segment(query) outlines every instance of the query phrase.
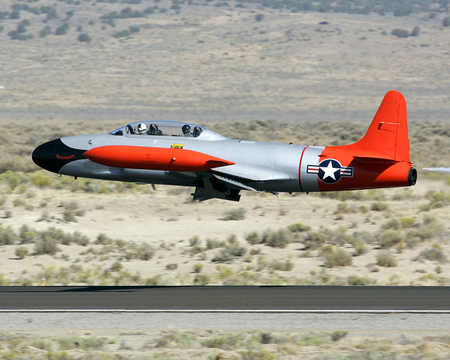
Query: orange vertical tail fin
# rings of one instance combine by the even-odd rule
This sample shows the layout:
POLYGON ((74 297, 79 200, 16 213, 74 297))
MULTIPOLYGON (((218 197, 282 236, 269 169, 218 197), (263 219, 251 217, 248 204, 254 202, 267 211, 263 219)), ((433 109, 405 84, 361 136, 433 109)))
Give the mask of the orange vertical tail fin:
POLYGON ((365 136, 360 140, 353 144, 349 145, 334 147, 337 150, 351 151, 352 155, 356 158, 365 158, 384 159, 410 162, 406 106, 406 102, 402 94, 397 91, 389 91, 385 96, 365 136))

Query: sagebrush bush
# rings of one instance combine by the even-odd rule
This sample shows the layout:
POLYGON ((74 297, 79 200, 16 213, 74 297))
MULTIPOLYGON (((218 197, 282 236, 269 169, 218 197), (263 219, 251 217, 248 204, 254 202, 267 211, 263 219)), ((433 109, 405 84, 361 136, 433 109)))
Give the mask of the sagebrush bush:
POLYGON ((118 272, 123 269, 123 265, 118 261, 115 262, 111 265, 110 270, 112 272, 118 272))
POLYGON ((430 248, 427 248, 421 251, 418 257, 418 259, 426 259, 431 261, 435 261, 441 263, 446 263, 447 259, 440 248, 441 247, 435 246, 434 246, 430 248))
POLYGON ((385 229, 383 230, 389 229, 398 230, 402 229, 402 227, 400 221, 397 219, 392 219, 390 220, 389 220, 385 223, 381 225, 381 229, 385 229))
POLYGON ((243 257, 247 251, 245 247, 241 246, 239 242, 236 240, 233 234, 228 240, 228 244, 217 253, 216 254, 211 261, 214 262, 229 262, 233 261, 237 257, 243 257))
POLYGON ((200 240, 198 236, 196 235, 189 238, 189 243, 191 247, 197 245, 201 244, 200 243, 200 240))
POLYGON ((271 333, 267 332, 260 334, 260 343, 263 344, 269 344, 273 341, 273 337, 271 333))
POLYGON ((141 260, 147 261, 151 259, 154 255, 155 254, 155 250, 153 247, 146 243, 142 243, 136 250, 135 257, 141 260))
POLYGON ((357 286, 363 286, 372 285, 376 283, 377 282, 373 279, 366 277, 361 277, 354 275, 350 275, 352 276, 347 277, 347 281, 348 285, 357 286))
POLYGON ((377 236, 380 248, 384 249, 392 247, 398 244, 404 240, 404 234, 400 231, 399 230, 387 229, 388 230, 381 231, 377 236))
POLYGON ((187 252, 188 253, 192 256, 203 252, 207 249, 205 248, 204 248, 199 245, 195 245, 191 247, 187 252))
POLYGON ((272 261, 269 266, 270 268, 274 270, 285 271, 291 271, 294 267, 294 265, 291 260, 282 261, 276 260, 272 260, 272 261))
POLYGON ((15 254, 19 259, 23 259, 24 258, 28 255, 28 250, 27 248, 23 246, 20 246, 15 249, 15 254))
POLYGON ((372 244, 374 243, 376 239, 376 235, 371 232, 364 231, 360 232, 354 232, 351 236, 348 241, 349 243, 354 245, 357 242, 363 242, 367 244, 372 244))
POLYGON ((415 26, 411 32, 410 36, 419 36, 420 32, 420 28, 419 26, 415 26))
POLYGON ((324 261, 324 266, 328 268, 332 268, 338 266, 348 266, 352 264, 352 256, 342 248, 338 248, 328 252, 327 252, 323 255, 324 261))
POLYGON ((85 246, 89 245, 90 241, 88 237, 84 235, 77 231, 76 230, 72 236, 74 244, 75 243, 82 246, 85 246))
POLYGON ((20 244, 32 243, 37 235, 37 233, 36 231, 29 228, 28 225, 25 224, 21 226, 21 227, 19 230, 19 234, 20 244))
POLYGON ((358 256, 365 254, 370 250, 368 248, 364 242, 365 241, 357 241, 353 243, 353 244, 355 251, 355 255, 358 256))
POLYGON ((415 219, 413 218, 402 218, 400 221, 403 228, 411 228, 415 223, 415 219))
POLYGON ((424 223, 417 227, 411 228, 407 230, 406 235, 407 239, 414 238, 419 242, 421 242, 432 239, 438 237, 444 233, 444 229, 442 225, 437 223, 433 221, 428 223, 424 222, 424 223))
POLYGON ((245 218, 246 209, 241 207, 241 208, 230 210, 226 212, 224 217, 219 219, 219 220, 228 221, 233 221, 244 220, 245 218))
POLYGON ((449 27, 450 25, 450 17, 448 16, 444 18, 442 22, 442 25, 445 27, 449 27))
MULTIPOLYGON (((68 233, 65 233, 60 229, 53 227, 48 228, 48 229, 38 232, 38 236, 42 239, 49 239, 54 240, 57 244, 68 245, 75 243, 83 246, 87 246, 90 242, 88 237, 84 235, 77 231, 72 234, 68 233)), ((34 241, 28 241, 31 242, 36 242, 34 241)))
POLYGON ((303 232, 308 231, 312 228, 311 227, 302 223, 295 223, 289 226, 288 225, 288 229, 292 232, 303 232))
POLYGON ((109 245, 113 243, 113 240, 106 235, 107 234, 100 233, 97 237, 95 242, 94 243, 94 244, 99 245, 109 245))
POLYGON ((226 244, 224 241, 220 241, 211 239, 208 238, 206 241, 206 250, 210 250, 216 248, 218 248, 226 246, 226 244))
POLYGON ((90 337, 92 338, 83 338, 76 336, 71 336, 69 337, 63 337, 58 339, 58 343, 60 347, 60 350, 81 349, 85 351, 94 350, 102 350, 109 340, 106 338, 90 337))
POLYGON ((396 259, 394 257, 389 251, 381 251, 376 257, 376 264, 383 267, 396 267, 397 265, 396 259))
POLYGON ((77 220, 74 213, 73 212, 69 210, 65 210, 63 213, 63 219, 67 222, 77 222, 77 220))
POLYGON ((3 172, 0 176, 0 181, 6 181, 7 185, 13 190, 18 186, 21 184, 25 183, 29 180, 26 177, 19 173, 12 171, 7 171, 3 172))
POLYGON ((148 286, 156 286, 160 285, 161 281, 161 275, 156 275, 156 276, 149 278, 148 277, 145 281, 145 285, 148 286))
POLYGON ((13 206, 16 207, 24 206, 25 205, 25 201, 24 200, 20 198, 17 198, 13 200, 13 206))
POLYGON ((176 270, 178 268, 178 264, 174 263, 169 263, 171 264, 167 264, 166 267, 167 270, 176 270))
POLYGON ((430 203, 429 205, 431 209, 441 208, 450 204, 450 194, 448 194, 441 190, 441 191, 435 193, 431 196, 430 203))
POLYGON ((262 240, 260 236, 257 232, 251 232, 245 236, 245 240, 249 243, 247 244, 253 245, 260 244, 262 240))
POLYGON ((210 283, 211 281, 210 277, 208 275, 204 274, 196 274, 194 278, 194 285, 206 285, 210 283))
POLYGON ((384 203, 378 202, 373 202, 371 206, 371 210, 376 211, 384 211, 388 210, 388 205, 384 203))
POLYGON ((50 255, 54 255, 60 250, 55 239, 50 237, 44 237, 46 236, 42 237, 41 237, 36 241, 34 249, 34 255, 41 255, 45 254, 50 255))
POLYGON ((83 42, 88 42, 88 43, 92 41, 92 38, 88 35, 90 34, 85 33, 81 33, 83 34, 79 34, 78 39, 78 41, 83 42))
POLYGON ((338 204, 334 214, 349 214, 356 213, 358 212, 358 208, 356 206, 350 205, 344 202, 338 204))
POLYGON ((308 232, 304 237, 304 245, 306 250, 315 250, 322 247, 325 243, 327 240, 327 235, 323 232, 317 231, 319 232, 308 232))
POLYGON ((36 171, 30 175, 30 178, 31 184, 40 188, 47 188, 51 186, 52 184, 52 178, 49 177, 48 172, 42 171, 36 171))
POLYGON ((0 246, 3 245, 13 245, 18 241, 18 237, 16 233, 12 230, 12 228, 8 226, 7 228, 0 227, 0 246))
POLYGON ((224 334, 226 335, 206 339, 201 342, 202 346, 209 348, 216 348, 224 350, 231 350, 236 348, 239 342, 243 340, 241 335, 239 334, 224 334))
POLYGON ((289 244, 292 242, 292 234, 289 230, 285 229, 280 229, 276 231, 267 230, 263 233, 262 238, 262 243, 263 243, 269 246, 277 248, 284 248, 289 244))
POLYGON ((410 36, 410 32, 409 34, 408 30, 397 28, 391 31, 391 35, 401 38, 406 38, 410 36))
POLYGON ((200 264, 198 263, 193 265, 193 269, 194 273, 199 273, 201 272, 203 268, 203 264, 200 264))
MULTIPOLYGON (((147 261, 151 259, 154 255, 156 251, 153 247, 146 243, 143 243, 139 245, 133 242, 132 243, 128 243, 126 246, 126 251, 123 257, 124 258, 129 261, 133 259, 137 259, 147 261)), ((125 249, 125 246, 121 247, 125 249)), ((116 242, 118 241, 117 239, 116 242)))
POLYGON ((336 342, 346 337, 348 333, 347 331, 333 331, 330 335, 332 341, 335 342, 336 342))

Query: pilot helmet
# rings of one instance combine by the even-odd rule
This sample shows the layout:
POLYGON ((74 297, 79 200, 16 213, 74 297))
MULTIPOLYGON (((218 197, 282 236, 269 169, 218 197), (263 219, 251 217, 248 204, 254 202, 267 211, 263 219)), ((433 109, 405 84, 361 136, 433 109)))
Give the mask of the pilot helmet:
POLYGON ((197 126, 195 128, 194 126, 193 135, 195 137, 199 136, 202 132, 201 128, 197 126))
POLYGON ((146 130, 146 125, 144 123, 140 123, 138 126, 138 132, 141 133, 145 132, 146 130))
POLYGON ((186 125, 183 126, 182 129, 183 134, 187 134, 190 133, 191 128, 190 126, 186 124, 186 125))

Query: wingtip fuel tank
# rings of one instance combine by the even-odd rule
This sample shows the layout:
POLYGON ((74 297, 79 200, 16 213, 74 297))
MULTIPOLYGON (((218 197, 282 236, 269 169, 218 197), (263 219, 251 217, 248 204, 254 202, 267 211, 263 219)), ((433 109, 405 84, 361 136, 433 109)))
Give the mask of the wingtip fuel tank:
POLYGON ((214 168, 232 165, 236 163, 196 151, 184 149, 136 146, 114 145, 109 146, 102 146, 91 149, 82 154, 88 159, 99 164, 112 167, 138 169, 172 171, 183 171, 188 172, 203 171, 214 168))

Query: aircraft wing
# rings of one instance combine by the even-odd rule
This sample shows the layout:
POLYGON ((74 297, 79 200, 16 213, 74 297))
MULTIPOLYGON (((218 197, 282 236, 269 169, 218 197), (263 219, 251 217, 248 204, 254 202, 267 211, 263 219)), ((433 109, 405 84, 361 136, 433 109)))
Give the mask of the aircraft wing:
POLYGON ((212 175, 217 179, 221 181, 242 189, 257 192, 259 191, 255 189, 254 188, 249 186, 244 183, 222 176, 216 174, 212 175))
POLYGON ((215 198, 237 201, 240 199, 239 190, 249 190, 255 192, 263 191, 277 194, 278 192, 272 190, 270 184, 275 183, 279 184, 288 181, 292 180, 292 176, 286 173, 264 168, 255 169, 250 166, 246 167, 248 177, 238 176, 234 174, 242 171, 234 169, 230 169, 234 167, 222 168, 218 171, 213 169, 211 171, 198 173, 197 175, 201 181, 201 185, 196 187, 195 192, 191 194, 194 200, 202 201, 215 198))

